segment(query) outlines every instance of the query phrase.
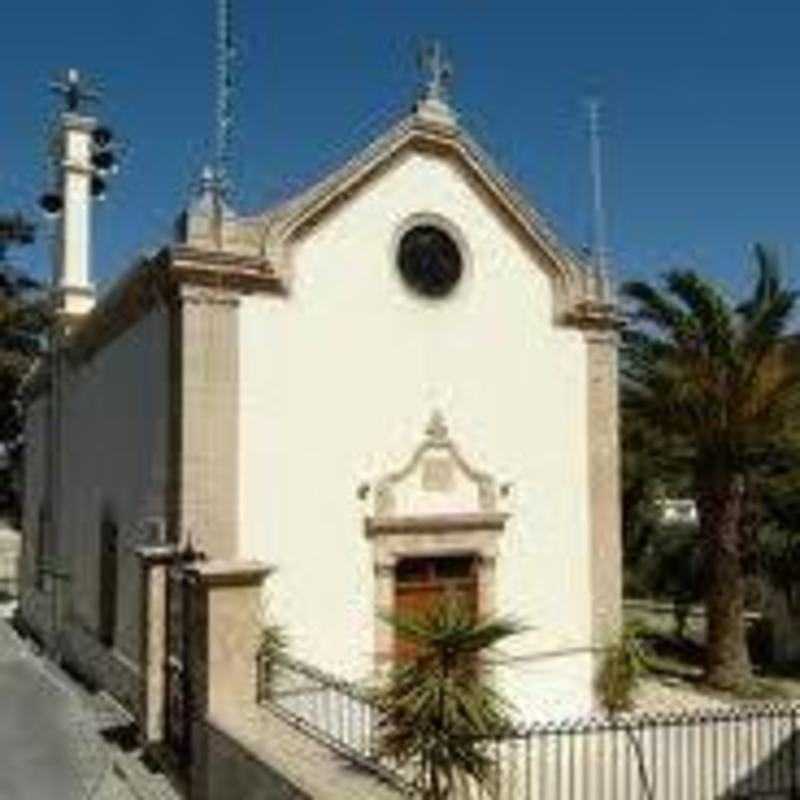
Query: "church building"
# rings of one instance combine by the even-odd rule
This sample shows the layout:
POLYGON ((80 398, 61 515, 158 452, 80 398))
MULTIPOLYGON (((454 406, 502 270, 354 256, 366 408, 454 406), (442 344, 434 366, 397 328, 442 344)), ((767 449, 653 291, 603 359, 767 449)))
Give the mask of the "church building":
POLYGON ((133 265, 103 296, 95 300, 90 271, 91 153, 96 121, 75 111, 61 116, 63 210, 54 283, 57 314, 53 352, 26 384, 22 618, 59 655, 133 708, 143 687, 142 649, 148 604, 139 563, 147 548, 199 555, 210 563, 260 561, 271 567, 263 589, 264 620, 282 626, 291 656, 354 683, 373 681, 402 649, 383 615, 422 610, 450 591, 461 595, 478 614, 512 615, 526 630, 504 643, 492 675, 525 720, 579 714, 594 709, 593 678, 602 649, 618 632, 622 615, 617 394, 618 319, 606 278, 564 244, 464 129, 435 76, 408 114, 327 177, 278 206, 244 217, 223 205, 211 182, 183 216, 175 241, 133 265))

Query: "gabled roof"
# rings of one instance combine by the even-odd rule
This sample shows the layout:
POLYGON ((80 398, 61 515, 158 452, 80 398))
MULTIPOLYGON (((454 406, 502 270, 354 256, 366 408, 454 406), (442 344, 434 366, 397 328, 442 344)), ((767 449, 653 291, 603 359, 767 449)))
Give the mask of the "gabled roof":
POLYGON ((453 159, 487 195, 521 235, 522 241, 538 253, 553 282, 555 302, 554 315, 559 318, 571 312, 580 302, 606 300, 607 289, 584 260, 561 242, 545 219, 526 199, 477 142, 459 125, 453 112, 440 101, 421 100, 412 111, 335 171, 298 194, 261 214, 239 219, 232 227, 240 229, 240 236, 232 238, 257 247, 259 255, 266 257, 279 274, 283 269, 288 282, 291 276, 290 257, 291 243, 341 203, 350 198, 401 154, 411 149, 432 151, 453 159))
MULTIPOLYGON (((411 150, 434 152, 452 160, 490 200, 547 272, 553 288, 553 315, 555 320, 583 324, 588 313, 591 318, 590 326, 597 327, 612 311, 608 281, 559 239, 543 217, 526 199, 477 142, 458 124, 455 114, 440 98, 426 97, 417 103, 413 110, 339 168, 290 199, 254 216, 226 218, 222 221, 221 246, 225 251, 258 260, 276 277, 283 290, 289 295, 293 270, 291 262, 293 243, 339 205, 353 196, 403 154, 411 150)), ((208 217, 190 210, 187 219, 185 244, 198 250, 220 250, 220 237, 213 239, 208 217)))
POLYGON ((456 157, 484 184, 538 242, 555 258, 568 262, 571 268, 583 269, 587 267, 579 256, 561 242, 545 219, 525 198, 512 182, 496 165, 485 150, 458 124, 454 115, 447 107, 431 107, 430 101, 419 102, 411 114, 407 115, 340 167, 305 190, 261 215, 269 236, 285 238, 315 219, 365 181, 399 153, 412 145, 436 149, 456 157))
MULTIPOLYGON (((130 326, 157 301, 182 283, 238 293, 265 292, 290 295, 291 273, 290 256, 293 241, 357 191, 409 149, 436 152, 455 161, 516 228, 523 242, 535 251, 552 280, 554 302, 553 321, 592 330, 613 330, 621 326, 607 281, 559 239, 545 220, 457 121, 453 112, 441 100, 428 98, 419 102, 414 110, 328 176, 283 203, 254 216, 237 216, 227 207, 220 220, 213 221, 210 208, 202 196, 181 216, 178 242, 134 263, 88 315, 72 320, 69 336, 69 352, 74 359, 87 358, 130 326)), ((25 380, 22 394, 32 399, 49 381, 48 370, 40 363, 25 380)))

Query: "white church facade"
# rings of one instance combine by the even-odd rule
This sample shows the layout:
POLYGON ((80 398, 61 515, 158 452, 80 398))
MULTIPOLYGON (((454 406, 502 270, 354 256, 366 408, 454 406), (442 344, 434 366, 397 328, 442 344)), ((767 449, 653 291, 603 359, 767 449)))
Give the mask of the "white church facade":
POLYGON ((326 179, 276 208, 244 218, 226 210, 220 219, 205 196, 188 211, 179 240, 135 264, 96 304, 92 301, 85 241, 90 200, 81 167, 93 123, 79 116, 65 117, 65 209, 59 273, 60 345, 27 386, 22 615, 29 626, 74 664, 132 706, 141 690, 145 600, 139 567, 142 548, 193 548, 213 563, 254 560, 270 565, 264 596, 265 616, 284 629, 293 656, 353 682, 370 681, 389 663, 398 646, 382 614, 413 609, 454 588, 468 597, 478 613, 512 615, 527 629, 504 645, 495 678, 526 719, 585 713, 593 708, 593 677, 600 652, 621 625, 621 581, 616 366, 618 320, 605 281, 563 244, 468 135, 441 98, 429 94, 405 118, 326 179))

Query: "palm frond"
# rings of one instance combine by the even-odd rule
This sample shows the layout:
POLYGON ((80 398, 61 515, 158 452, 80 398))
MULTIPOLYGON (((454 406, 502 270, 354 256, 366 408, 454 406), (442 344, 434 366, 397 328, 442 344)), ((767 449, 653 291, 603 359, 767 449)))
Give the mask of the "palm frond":
POLYGON ((762 243, 755 243, 753 250, 753 256, 758 275, 752 297, 741 303, 735 310, 745 318, 749 320, 758 314, 760 310, 772 300, 780 290, 781 280, 780 262, 776 252, 762 243))
POLYGON ((726 360, 731 358, 734 335, 734 318, 729 304, 716 288, 692 270, 673 270, 667 274, 665 279, 668 289, 684 303, 691 313, 691 318, 696 324, 692 326, 699 335, 694 344, 704 347, 712 355, 726 360))
POLYGON ((638 281, 624 283, 621 289, 622 295, 636 304, 634 315, 635 320, 651 322, 660 329, 666 332, 684 330, 688 321, 688 317, 682 309, 663 294, 645 282, 638 281))
POLYGON ((414 654, 394 667, 385 685, 378 690, 375 697, 379 710, 378 729, 381 753, 417 768, 417 783, 423 797, 432 797, 430 790, 434 784, 440 789, 437 797, 447 797, 452 786, 467 781, 485 788, 497 766, 487 746, 487 738, 510 730, 512 706, 490 683, 488 674, 482 662, 494 645, 521 631, 522 627, 513 619, 502 617, 476 618, 467 606, 454 597, 447 596, 427 611, 413 615, 390 615, 381 617, 393 626, 396 634, 414 645, 414 654))

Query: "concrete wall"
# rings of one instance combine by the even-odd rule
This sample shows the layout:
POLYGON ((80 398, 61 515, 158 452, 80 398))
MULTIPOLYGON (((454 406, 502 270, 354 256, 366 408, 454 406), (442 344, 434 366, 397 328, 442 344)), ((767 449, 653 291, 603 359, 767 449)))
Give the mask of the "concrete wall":
POLYGON ((364 512, 355 495, 358 486, 406 463, 434 409, 440 409, 467 460, 514 485, 511 516, 501 540, 497 571, 497 610, 520 617, 532 630, 503 646, 515 664, 500 671, 502 681, 527 717, 580 713, 590 706, 591 657, 583 651, 551 658, 548 654, 586 649, 591 640, 589 558, 586 344, 580 331, 554 327, 551 283, 534 255, 450 160, 412 152, 303 236, 288 254, 294 276, 289 298, 262 296, 243 297, 241 308, 240 555, 262 559, 278 568, 269 583, 268 609, 286 627, 293 653, 325 669, 350 678, 364 678, 376 667, 373 552, 364 535, 364 512), (441 216, 463 241, 467 271, 452 296, 438 302, 412 295, 402 282, 393 259, 398 232, 411 216, 422 213, 441 216))
MULTIPOLYGON (((68 658, 95 680, 107 684, 126 701, 135 696, 139 653, 139 568, 134 548, 151 540, 154 528, 148 521, 164 519, 167 470, 168 374, 168 325, 166 313, 156 308, 86 362, 66 368, 62 386, 63 422, 58 480, 54 542, 48 548, 56 561, 70 576, 60 611, 61 646, 68 658), (118 527, 117 613, 113 650, 109 652, 98 644, 99 602, 100 528, 105 517, 118 527)), ((46 396, 36 400, 28 410, 26 437, 25 531, 27 563, 33 564, 39 505, 45 500, 46 464, 43 444, 46 440, 46 407, 50 400, 46 396)), ((25 618, 35 627, 48 624, 49 600, 32 591, 25 618)))
POLYGON ((311 800, 310 796, 304 793, 276 771, 270 768, 263 756, 250 752, 234 736, 224 733, 219 727, 207 722, 197 724, 195 731, 195 765, 192 784, 194 796, 201 798, 235 797, 241 800, 255 800, 266 797, 276 800, 311 800))
POLYGON ((395 788, 264 709, 247 709, 243 703, 241 713, 232 719, 211 718, 197 723, 193 736, 192 797, 198 800, 215 800, 219 798, 289 800, 397 800, 405 795, 395 788))

